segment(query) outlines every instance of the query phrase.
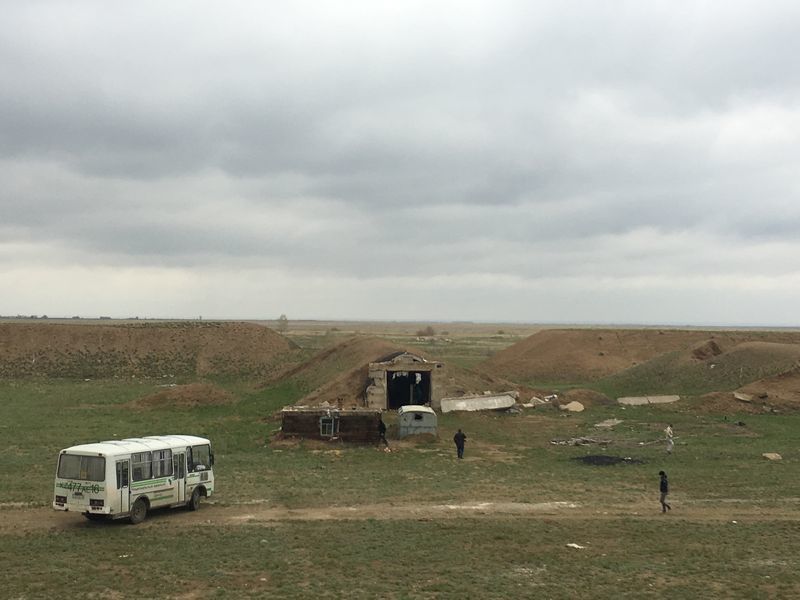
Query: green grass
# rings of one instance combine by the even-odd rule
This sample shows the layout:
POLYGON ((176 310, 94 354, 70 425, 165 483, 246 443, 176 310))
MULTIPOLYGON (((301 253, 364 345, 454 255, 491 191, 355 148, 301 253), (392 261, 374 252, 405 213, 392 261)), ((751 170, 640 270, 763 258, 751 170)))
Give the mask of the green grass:
POLYGON ((795 357, 761 351, 741 350, 703 361, 688 361, 685 352, 674 352, 665 354, 654 359, 588 385, 612 397, 658 394, 700 395, 712 391, 732 391, 748 383, 785 372, 796 365, 795 357))
POLYGON ((0 554, 6 573, 14 573, 3 586, 4 598, 51 598, 56 590, 78 590, 85 597, 175 597, 200 591, 199 597, 342 598, 577 598, 641 598, 645 597, 716 598, 797 597, 800 587, 796 574, 800 545, 795 522, 768 523, 769 537, 764 536, 764 523, 692 523, 679 518, 582 520, 532 519, 463 519, 439 522, 403 521, 290 522, 270 526, 174 528, 165 516, 151 527, 83 526, 45 536, 6 536, 0 554), (583 549, 568 548, 566 543, 578 543, 583 549))
POLYGON ((499 598, 520 597, 569 598, 587 594, 594 598, 685 597, 793 597, 800 593, 795 575, 800 555, 800 528, 794 518, 742 520, 735 526, 725 517, 729 499, 744 507, 797 507, 800 415, 707 415, 691 411, 691 401, 672 406, 604 407, 569 416, 542 408, 519 415, 441 414, 439 441, 397 444, 391 454, 372 447, 319 442, 273 443, 271 437, 280 424, 271 413, 301 397, 303 390, 289 386, 261 389, 244 381, 216 380, 236 397, 236 404, 189 409, 132 409, 128 402, 158 389, 159 381, 0 381, 0 504, 20 502, 49 507, 57 451, 75 443, 135 435, 185 432, 211 437, 216 449, 217 503, 230 506, 255 500, 268 506, 303 508, 381 504, 571 501, 588 509, 595 517, 485 516, 477 518, 280 522, 268 525, 205 526, 202 509, 196 516, 197 528, 176 524, 167 511, 143 526, 78 524, 64 529, 0 535, 0 561, 8 575, 2 597, 33 598, 52 596, 53 590, 78 589, 88 597, 179 597, 199 584, 205 597, 499 598), (604 468, 586 466, 571 459, 594 452, 633 457, 645 462, 604 468), (669 471, 675 511, 662 521, 656 501, 659 469, 669 471), (609 448, 558 446, 549 441, 581 436, 609 439, 609 448), (451 437, 458 426, 468 433, 466 460, 456 461, 451 437), (678 435, 675 454, 667 457, 659 440, 668 421, 678 435), (692 509, 718 506, 723 510, 718 520, 681 516, 692 509), (613 417, 624 420, 613 432, 597 431, 593 423, 613 417), (780 452, 785 460, 773 463, 760 457, 764 451, 780 452), (582 551, 565 547, 569 541, 587 546, 582 551))

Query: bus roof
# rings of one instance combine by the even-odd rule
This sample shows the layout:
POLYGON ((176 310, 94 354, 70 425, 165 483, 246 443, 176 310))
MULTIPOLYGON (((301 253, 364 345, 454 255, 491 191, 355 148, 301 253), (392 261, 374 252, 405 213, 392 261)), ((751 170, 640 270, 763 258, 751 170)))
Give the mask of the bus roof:
POLYGON ((110 456, 170 448, 192 446, 190 445, 210 444, 209 439, 188 435, 164 435, 162 436, 149 436, 138 438, 130 438, 77 445, 63 449, 60 453, 69 453, 110 456))

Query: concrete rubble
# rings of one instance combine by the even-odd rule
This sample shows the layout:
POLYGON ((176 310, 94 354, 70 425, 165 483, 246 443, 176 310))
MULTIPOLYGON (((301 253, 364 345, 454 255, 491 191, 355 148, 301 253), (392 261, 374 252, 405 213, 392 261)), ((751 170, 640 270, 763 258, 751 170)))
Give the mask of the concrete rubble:
POLYGON ((612 418, 601 422, 594 425, 595 428, 608 429, 612 428, 617 425, 622 423, 623 421, 619 419, 612 418))
POLYGON ((533 396, 529 402, 520 404, 524 408, 534 408, 538 406, 545 405, 549 405, 550 402, 536 396, 533 396))
POLYGON ((553 445, 579 446, 595 444, 603 445, 607 445, 611 443, 610 440, 597 440, 592 438, 584 437, 578 437, 565 440, 554 439, 549 442, 553 445))

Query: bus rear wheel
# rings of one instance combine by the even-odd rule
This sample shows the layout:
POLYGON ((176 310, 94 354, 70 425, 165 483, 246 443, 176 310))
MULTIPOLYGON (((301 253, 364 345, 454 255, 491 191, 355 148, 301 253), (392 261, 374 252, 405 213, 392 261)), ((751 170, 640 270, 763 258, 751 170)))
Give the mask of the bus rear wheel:
POLYGON ((147 504, 144 500, 140 498, 135 501, 133 506, 130 512, 130 522, 133 524, 138 524, 145 520, 148 511, 147 504))
POLYGON ((189 510, 194 511, 198 509, 200 505, 200 499, 201 495, 199 489, 195 489, 192 494, 187 506, 189 510))

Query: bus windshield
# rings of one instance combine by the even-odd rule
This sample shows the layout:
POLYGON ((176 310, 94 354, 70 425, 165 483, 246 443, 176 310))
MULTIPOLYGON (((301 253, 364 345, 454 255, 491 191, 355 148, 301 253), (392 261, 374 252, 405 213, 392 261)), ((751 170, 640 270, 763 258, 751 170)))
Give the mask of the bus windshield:
POLYGON ((64 479, 70 479, 88 481, 104 481, 105 477, 105 459, 104 457, 61 454, 59 459, 58 472, 58 477, 64 479))
POLYGON ((210 447, 207 445, 198 445, 190 447, 187 456, 188 469, 190 472, 198 470, 198 466, 208 470, 211 464, 210 453, 210 447))

